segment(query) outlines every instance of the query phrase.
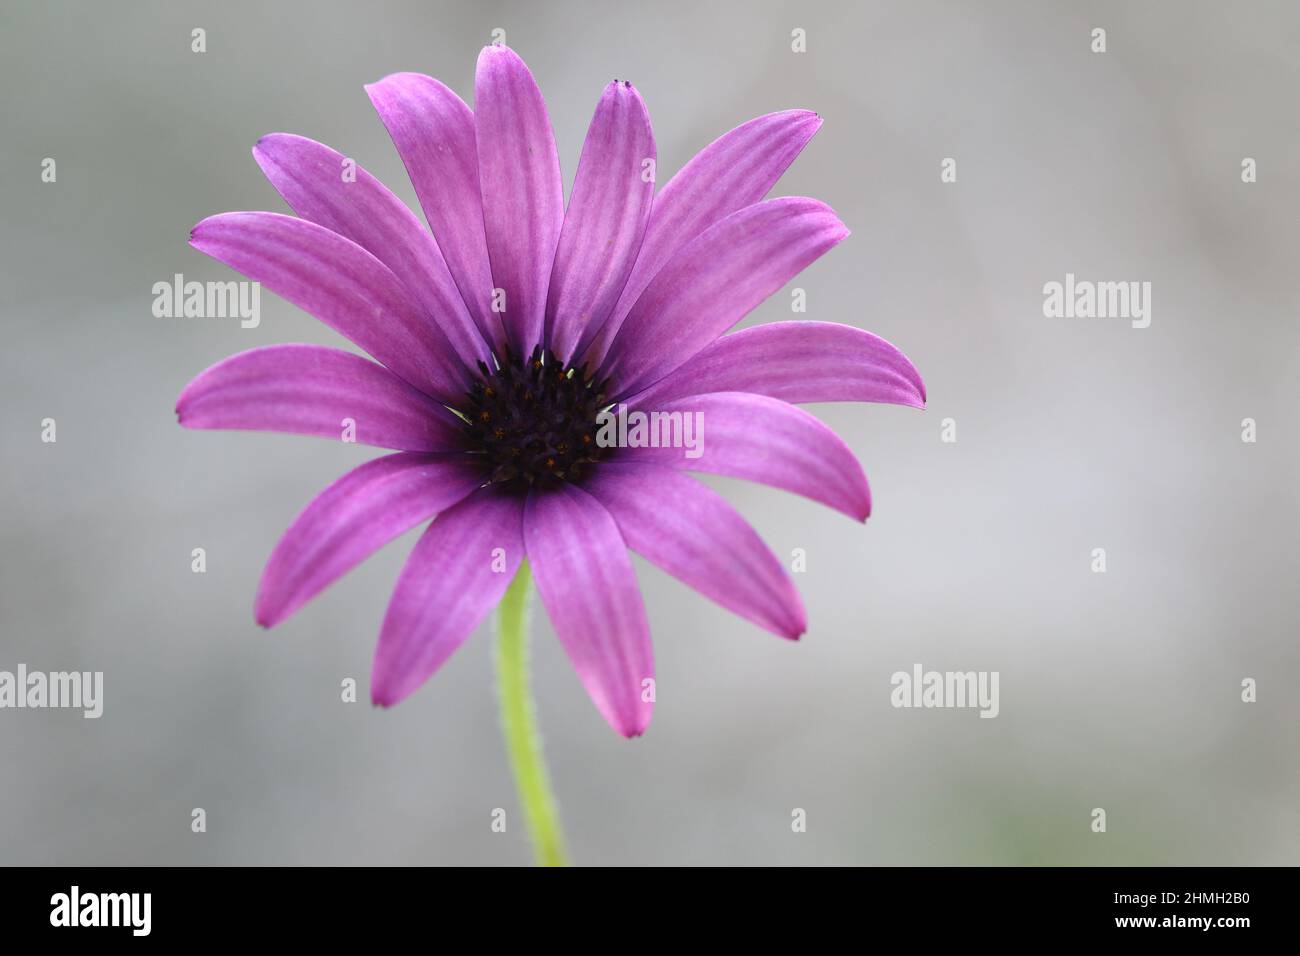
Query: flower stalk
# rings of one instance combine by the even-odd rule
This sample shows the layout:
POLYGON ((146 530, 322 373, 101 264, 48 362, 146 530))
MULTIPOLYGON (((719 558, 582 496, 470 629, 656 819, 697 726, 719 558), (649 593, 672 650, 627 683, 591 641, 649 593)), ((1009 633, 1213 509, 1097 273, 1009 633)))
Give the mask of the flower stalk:
POLYGON ((498 634, 495 657, 501 723, 508 757, 537 863, 543 866, 567 866, 558 811, 543 753, 529 677, 528 636, 531 573, 526 559, 521 564, 498 608, 498 634))

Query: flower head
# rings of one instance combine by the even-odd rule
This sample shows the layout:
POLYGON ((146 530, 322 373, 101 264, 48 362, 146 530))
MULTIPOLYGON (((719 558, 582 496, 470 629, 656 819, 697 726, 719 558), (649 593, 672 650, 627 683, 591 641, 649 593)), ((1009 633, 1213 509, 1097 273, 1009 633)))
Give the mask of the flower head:
POLYGON ((655 144, 645 103, 629 81, 612 81, 597 102, 566 209, 551 122, 533 75, 512 49, 494 44, 479 55, 473 111, 435 78, 397 73, 366 88, 407 167, 429 228, 377 180, 331 148, 299 136, 272 133, 257 144, 253 156, 296 215, 242 211, 210 217, 193 228, 190 243, 322 320, 373 357, 315 345, 273 345, 233 355, 196 376, 177 400, 179 420, 185 427, 272 430, 339 439, 343 420, 354 422, 356 441, 396 451, 357 467, 324 489, 294 521, 268 560, 254 605, 258 623, 272 627, 392 538, 432 518, 405 564, 383 622, 372 674, 372 698, 385 707, 402 700, 432 675, 498 602, 526 554, 556 633, 602 716, 624 736, 640 734, 650 720, 654 670, 649 628, 629 549, 746 619, 792 640, 806 631, 805 612, 786 569, 736 510, 684 470, 747 478, 807 496, 864 521, 871 508, 866 477, 847 445, 797 403, 858 400, 924 406, 924 386, 910 361, 884 340, 851 326, 783 321, 725 335, 743 316, 849 234, 829 206, 809 198, 762 199, 820 126, 817 115, 798 109, 759 117, 714 140, 655 194, 655 144), (699 416, 708 434, 693 457, 659 443, 614 446, 600 440, 601 416, 613 409, 699 416))

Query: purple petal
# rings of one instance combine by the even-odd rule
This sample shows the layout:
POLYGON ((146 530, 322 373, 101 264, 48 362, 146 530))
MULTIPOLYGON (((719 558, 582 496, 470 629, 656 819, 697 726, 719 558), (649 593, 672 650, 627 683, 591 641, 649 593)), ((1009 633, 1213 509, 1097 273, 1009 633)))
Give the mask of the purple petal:
POLYGON ((464 393, 464 371, 441 331, 425 318, 407 290, 388 267, 356 243, 314 223, 294 217, 265 212, 233 212, 207 218, 193 228, 189 244, 265 286, 337 330, 413 386, 431 395, 448 401, 464 393))
POLYGON ((628 553, 616 523, 601 504, 581 489, 566 485, 553 491, 530 493, 524 515, 525 542, 539 592, 558 637, 597 709, 611 726, 626 738, 639 735, 648 727, 654 703, 644 698, 653 687, 654 669, 648 621, 628 553))
POLYGON ((432 232, 462 296, 484 339, 498 350, 505 342, 499 317, 491 309, 492 281, 484 229, 473 112, 455 93, 434 78, 416 73, 397 73, 364 88, 400 154, 432 232))
POLYGON ((485 231, 494 284, 505 293, 503 317, 507 338, 517 353, 526 356, 542 339, 548 283, 564 216, 562 179, 553 133, 543 98, 529 69, 513 50, 501 45, 488 45, 479 55, 475 82, 476 136, 485 231))
POLYGON ((925 405, 925 387, 914 366, 896 347, 879 337, 857 328, 833 323, 790 321, 756 326, 722 336, 663 379, 628 400, 629 407, 650 406, 687 396, 722 391, 741 391, 764 395, 792 403, 845 401, 890 403, 921 408, 925 405))
POLYGON ((443 407, 381 366, 361 356, 328 347, 302 344, 264 346, 230 356, 196 376, 179 395, 176 408, 181 425, 188 428, 277 431, 343 440, 346 420, 354 422, 356 443, 409 451, 457 451, 464 446, 458 420, 443 407))
POLYGON ((273 627, 375 551, 413 526, 456 504, 482 483, 481 470, 468 462, 424 454, 400 453, 369 461, 332 483, 309 503, 279 541, 264 570, 255 603, 255 618, 263 627, 273 627))
POLYGON ((304 137, 288 134, 272 134, 260 139, 252 154, 276 190, 301 218, 312 221, 359 244, 392 270, 431 321, 437 324, 468 368, 491 357, 488 349, 471 316, 435 240, 405 204, 361 166, 344 167, 351 161, 333 149, 304 137))
POLYGON ((701 593, 744 618, 779 635, 795 639, 807 629, 803 606, 788 572, 755 531, 720 495, 688 476, 658 465, 611 462, 601 464, 585 488, 611 512, 628 547, 701 593))
POLYGON ((565 361, 573 354, 583 329, 602 325, 617 300, 636 259, 651 208, 654 187, 653 166, 657 151, 645 102, 630 83, 615 81, 606 87, 587 132, 552 271, 547 312, 548 337, 551 349, 565 361))
POLYGON ((767 200, 730 215, 678 251, 645 290, 610 343, 608 322, 585 357, 594 364, 607 354, 601 373, 613 376, 617 395, 627 395, 660 379, 698 353, 817 258, 847 236, 848 231, 827 205, 811 199, 793 197, 767 200))
MULTIPOLYGON (((817 114, 803 110, 791 110, 758 117, 724 134, 692 158, 655 196, 651 218, 634 268, 613 312, 613 323, 620 324, 643 291, 667 261, 679 249, 709 227, 734 212, 760 201, 769 191, 822 124, 817 114)), ((584 350, 593 336, 588 334, 581 343, 584 350)))
POLYGON ((664 403, 652 411, 689 414, 699 413, 702 429, 696 432, 698 458, 685 457, 689 449, 678 447, 620 448, 619 460, 649 461, 684 469, 753 480, 799 494, 825 504, 863 522, 870 513, 870 495, 865 474, 851 450, 829 427, 803 410, 779 400, 739 391, 691 396, 664 403))
POLYGON ((489 487, 480 489, 436 518, 418 541, 401 573, 387 611, 372 668, 371 691, 374 704, 391 707, 414 691, 435 672, 500 601, 524 555, 522 532, 522 498, 504 495, 489 487))

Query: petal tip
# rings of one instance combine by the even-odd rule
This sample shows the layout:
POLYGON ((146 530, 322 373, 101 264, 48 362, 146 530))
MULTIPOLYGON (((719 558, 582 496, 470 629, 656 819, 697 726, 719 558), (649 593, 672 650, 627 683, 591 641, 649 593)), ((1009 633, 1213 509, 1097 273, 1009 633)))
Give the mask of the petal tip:
POLYGON ((652 706, 645 706, 630 714, 606 714, 606 720, 618 734, 626 739, 633 739, 643 736, 650 724, 653 713, 652 706))
POLYGON ((851 504, 845 513, 861 524, 865 524, 870 517, 873 503, 868 486, 859 492, 860 498, 851 504))
POLYGON ((177 422, 181 427, 190 428, 194 428, 192 416, 190 416, 189 401, 192 383, 187 385, 177 399, 174 411, 177 417, 177 422))
POLYGON ((403 698, 385 684, 378 682, 372 677, 371 691, 370 695, 372 706, 378 708, 386 710, 391 708, 403 698))
POLYGON ((371 679, 371 700, 373 705, 385 709, 390 709, 403 701, 410 696, 423 684, 423 680, 412 681, 406 674, 386 669, 372 668, 371 679))
POLYGON ((785 622, 783 626, 779 625, 776 630, 779 635, 788 640, 797 641, 807 632, 807 612, 797 589, 787 575, 786 580, 786 598, 784 602, 785 622))
POLYGON ((784 624, 779 624, 773 629, 776 634, 784 639, 797 642, 807 631, 807 626, 806 619, 801 616, 798 618, 790 621, 784 624))
POLYGON ((487 58, 498 57, 503 57, 522 62, 522 58, 510 47, 502 42, 492 42, 484 46, 480 52, 478 59, 479 64, 482 65, 487 58))
POLYGON ((798 609, 798 617, 793 620, 785 636, 792 641, 797 641, 806 633, 808 628, 806 613, 800 601, 798 609))
POLYGON ((255 622, 264 629, 271 629, 286 618, 296 609, 297 605, 283 600, 283 596, 286 592, 280 589, 281 598, 278 602, 275 598, 277 587, 268 581, 269 575, 264 571, 262 581, 255 596, 253 609, 255 622))
POLYGON ((790 110, 787 115, 791 117, 791 125, 798 130, 801 137, 800 150, 817 133, 823 124, 824 120, 820 113, 810 110, 800 108, 790 110))
POLYGON ((191 246, 202 250, 201 243, 210 226, 224 214, 217 214, 219 215, 209 216, 204 218, 191 227, 188 241, 191 246))
POLYGON ((378 79, 363 85, 363 89, 368 92, 397 82, 406 81, 422 82, 427 81, 439 82, 424 74, 412 71, 398 71, 386 74, 378 79))
POLYGON ((273 132, 262 135, 255 143, 251 149, 251 153, 259 166, 264 167, 266 161, 272 158, 272 154, 279 145, 293 138, 292 134, 273 132))

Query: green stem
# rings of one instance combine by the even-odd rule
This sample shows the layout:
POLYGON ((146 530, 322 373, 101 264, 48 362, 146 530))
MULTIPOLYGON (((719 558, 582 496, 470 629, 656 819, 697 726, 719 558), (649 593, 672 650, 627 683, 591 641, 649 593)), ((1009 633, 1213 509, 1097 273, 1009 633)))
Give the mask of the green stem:
POLYGON ((557 806, 551 787, 537 727, 536 710, 529 684, 527 644, 531 574, 526 560, 521 564, 498 609, 498 635, 495 658, 502 728, 509 760, 538 865, 566 866, 566 860, 557 806))

